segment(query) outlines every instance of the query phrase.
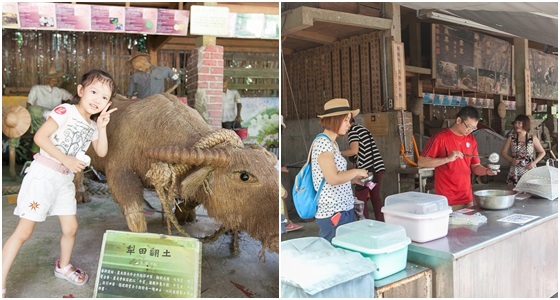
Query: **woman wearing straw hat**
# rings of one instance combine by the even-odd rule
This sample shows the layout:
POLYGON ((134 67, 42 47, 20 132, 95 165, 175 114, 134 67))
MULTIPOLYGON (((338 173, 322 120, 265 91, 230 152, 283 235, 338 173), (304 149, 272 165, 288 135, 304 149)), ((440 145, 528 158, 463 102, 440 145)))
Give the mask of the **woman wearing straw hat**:
MULTIPOLYGON (((36 85, 31 88, 27 101, 27 108, 31 116, 31 128, 30 133, 34 133, 42 126, 46 119, 45 119, 44 115, 59 105, 64 101, 69 101, 73 99, 73 95, 61 88, 57 87, 59 80, 62 76, 62 73, 56 71, 55 67, 51 67, 48 73, 43 77, 47 84, 43 85, 36 85)), ((39 147, 34 143, 31 149, 32 153, 37 153, 39 151, 39 147)))
POLYGON ((355 169, 347 170, 347 161, 342 155, 336 142, 337 136, 344 136, 350 127, 350 119, 359 113, 359 109, 351 110, 347 99, 337 98, 328 101, 324 106, 324 114, 318 115, 321 125, 324 129, 323 134, 317 137, 313 143, 311 156, 313 180, 314 186, 317 191, 324 177, 325 182, 319 196, 317 212, 315 218, 320 230, 319 235, 330 242, 334 236, 337 227, 355 220, 354 209, 355 198, 351 186, 352 182, 361 185, 360 179, 368 176, 367 170, 361 169, 355 169))

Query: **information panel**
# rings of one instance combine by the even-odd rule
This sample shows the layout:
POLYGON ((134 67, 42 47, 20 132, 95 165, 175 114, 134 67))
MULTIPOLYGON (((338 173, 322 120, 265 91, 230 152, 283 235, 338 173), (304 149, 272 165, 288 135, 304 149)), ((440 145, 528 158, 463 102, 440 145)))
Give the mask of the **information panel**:
POLYGON ((56 7, 54 3, 40 3, 22 2, 18 2, 18 10, 21 28, 28 29, 44 29, 53 30, 57 28, 56 23, 56 7))
POLYGON ((148 8, 126 7, 125 24, 125 31, 130 32, 146 34, 155 34, 157 30, 157 23, 158 9, 154 8, 148 8))
POLYGON ((56 4, 56 12, 57 28, 60 30, 68 30, 87 31, 91 30, 91 5, 67 4, 56 4))
POLYGON ((512 45, 506 41, 476 32, 438 24, 433 24, 434 50, 433 57, 435 64, 436 86, 441 88, 458 89, 494 94, 511 95, 511 76, 512 45))
POLYGON ((195 35, 224 36, 228 35, 229 7, 208 6, 192 5, 191 8, 191 25, 190 34, 195 35))
POLYGON ((94 293, 95 298, 123 297, 128 298, 191 298, 200 297, 201 277, 201 257, 202 250, 200 241, 192 238, 146 233, 138 233, 115 231, 108 230, 104 235, 94 293))
POLYGON ((125 7, 111 6, 92 6, 91 11, 91 28, 93 31, 116 32, 124 32, 125 18, 125 7))
POLYGON ((189 20, 189 11, 181 10, 162 9, 158 9, 157 28, 157 34, 176 35, 187 35, 188 24, 189 20))
POLYGON ((2 4, 2 27, 11 28, 19 28, 18 13, 18 8, 17 3, 13 2, 5 2, 3 3, 2 4))

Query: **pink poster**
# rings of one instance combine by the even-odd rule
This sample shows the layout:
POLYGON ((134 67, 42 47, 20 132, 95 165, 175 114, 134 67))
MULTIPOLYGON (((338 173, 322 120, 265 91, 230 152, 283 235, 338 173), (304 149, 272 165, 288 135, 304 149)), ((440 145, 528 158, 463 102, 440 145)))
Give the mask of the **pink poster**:
POLYGON ((189 17, 189 11, 183 10, 158 9, 157 28, 157 34, 176 35, 181 35, 186 36, 188 27, 189 17))
POLYGON ((67 30, 90 31, 91 29, 91 6, 87 5, 61 4, 56 4, 56 16, 57 28, 60 30, 67 30))
POLYGON ((116 32, 124 32, 125 16, 125 7, 111 6, 91 6, 91 28, 93 31, 116 32))
POLYGON ((125 31, 130 32, 148 34, 155 34, 157 29, 157 19, 158 9, 154 8, 142 8, 126 7, 125 22, 125 31))
POLYGON ((30 29, 46 29, 50 30, 57 29, 56 22, 56 7, 54 3, 38 3, 22 2, 18 2, 18 9, 20 20, 21 28, 30 29))

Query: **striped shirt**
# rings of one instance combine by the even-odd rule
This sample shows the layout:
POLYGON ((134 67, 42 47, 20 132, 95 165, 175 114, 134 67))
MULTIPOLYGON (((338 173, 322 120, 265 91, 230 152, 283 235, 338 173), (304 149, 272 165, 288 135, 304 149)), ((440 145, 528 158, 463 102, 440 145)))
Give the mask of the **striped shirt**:
POLYGON ((377 147, 374 139, 370 132, 364 126, 357 124, 353 124, 348 132, 348 137, 349 143, 354 142, 358 142, 358 151, 356 163, 358 168, 363 169, 371 170, 372 166, 375 173, 386 170, 383 162, 382 157, 377 147))

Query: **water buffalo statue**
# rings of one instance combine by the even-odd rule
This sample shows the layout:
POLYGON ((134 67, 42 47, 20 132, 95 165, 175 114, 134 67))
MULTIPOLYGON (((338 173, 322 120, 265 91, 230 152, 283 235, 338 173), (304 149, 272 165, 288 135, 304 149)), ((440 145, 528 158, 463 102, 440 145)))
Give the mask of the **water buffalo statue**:
POLYGON ((195 206, 202 204, 210 216, 222 223, 222 228, 235 231, 243 230, 263 244, 261 256, 266 248, 278 253, 279 234, 278 229, 278 185, 277 160, 274 154, 259 146, 244 145, 234 131, 225 129, 214 129, 205 122, 197 111, 180 102, 175 96, 168 94, 158 94, 139 100, 129 100, 119 94, 112 99, 112 108, 119 108, 111 116, 111 121, 107 128, 109 151, 105 158, 98 158, 92 150, 88 152, 92 159, 92 166, 98 171, 104 172, 111 194, 120 207, 130 230, 134 232, 147 232, 144 210, 143 190, 146 186, 155 188, 167 218, 169 234, 172 223, 178 231, 188 236, 179 224, 193 219, 195 206), (172 210, 175 205, 179 221, 172 210))

